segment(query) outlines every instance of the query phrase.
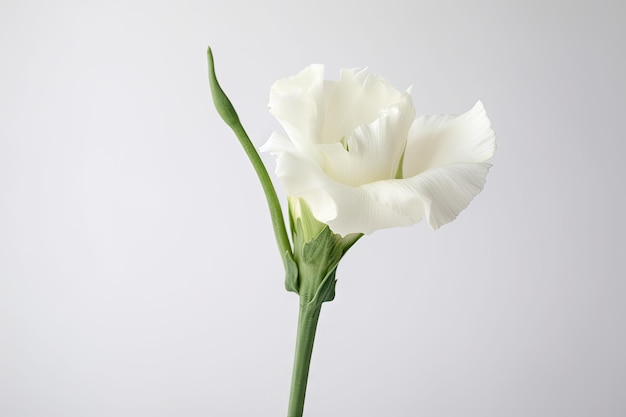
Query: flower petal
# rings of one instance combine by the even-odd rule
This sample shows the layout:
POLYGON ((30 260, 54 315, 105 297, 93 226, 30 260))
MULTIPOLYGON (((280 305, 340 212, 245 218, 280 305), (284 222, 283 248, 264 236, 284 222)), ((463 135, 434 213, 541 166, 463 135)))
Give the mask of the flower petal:
POLYGON ((283 185, 288 196, 302 198, 306 201, 314 216, 325 224, 328 219, 336 218, 337 214, 336 204, 326 190, 328 184, 334 182, 322 170, 317 163, 295 148, 287 138, 275 133, 262 149, 276 155, 276 167, 275 172, 283 185))
POLYGON ((362 233, 369 234, 379 229, 413 225, 425 216, 431 228, 435 229, 455 219, 458 215, 482 189, 490 165, 486 163, 455 164, 431 169, 412 178, 378 181, 356 187, 343 184, 331 178, 313 161, 295 149, 286 138, 274 134, 272 152, 277 154, 277 164, 276 173, 283 184, 288 195, 303 198, 307 203, 315 217, 320 221, 329 225, 334 232, 344 236, 354 233, 362 233))
POLYGON ((401 93, 382 78, 352 69, 342 70, 338 81, 324 81, 324 65, 311 65, 296 75, 275 82, 271 89, 269 105, 270 111, 279 121, 288 135, 300 149, 308 151, 307 144, 316 144, 340 142, 342 138, 348 137, 354 128, 361 125, 369 124, 379 117, 381 110, 402 103, 406 94, 401 93))
POLYGON ((458 116, 427 116, 414 120, 414 109, 409 95, 397 91, 381 78, 350 70, 342 71, 339 81, 323 81, 323 66, 313 65, 296 76, 275 82, 270 97, 270 110, 280 121, 289 137, 274 133, 261 149, 277 156, 276 173, 289 196, 302 198, 318 220, 329 225, 334 232, 344 236, 355 233, 371 233, 377 229, 415 224, 425 217, 433 230, 453 220, 482 189, 490 166, 487 162, 495 152, 495 136, 482 104, 478 102, 470 111, 458 116), (397 171, 402 158, 402 172, 397 171))
POLYGON ((398 180, 382 181, 363 186, 374 200, 400 215, 409 217, 413 223, 419 222, 424 215, 430 226, 434 230, 456 218, 460 212, 468 206, 471 201, 483 188, 490 165, 486 163, 467 163, 448 165, 431 169, 411 178, 398 180))
POLYGON ((398 166, 404 152, 409 129, 415 117, 412 103, 408 94, 404 94, 398 105, 380 110, 380 116, 369 124, 358 126, 345 141, 345 145, 340 143, 318 145, 318 148, 325 156, 322 168, 331 177, 344 184, 354 186, 377 181, 395 178, 398 170, 398 166))
POLYGON ((316 138, 320 136, 321 126, 319 119, 324 98, 324 65, 311 65, 295 76, 276 81, 271 87, 269 105, 271 114, 277 118, 290 138, 299 146, 306 147, 307 143, 316 143, 316 138))
POLYGON ((324 126, 320 143, 329 143, 338 142, 343 138, 347 138, 356 127, 369 124, 380 117, 382 109, 397 105, 406 100, 407 94, 401 93, 385 80, 379 77, 365 72, 365 70, 345 69, 341 71, 339 81, 327 81, 325 88, 324 111, 324 126))
POLYGON ((495 135, 491 127, 483 106, 479 100, 472 109, 462 115, 454 116, 424 116, 417 119, 413 124, 410 131, 403 165, 405 178, 412 177, 431 168, 451 164, 474 163, 485 162, 493 156, 495 149, 495 135))

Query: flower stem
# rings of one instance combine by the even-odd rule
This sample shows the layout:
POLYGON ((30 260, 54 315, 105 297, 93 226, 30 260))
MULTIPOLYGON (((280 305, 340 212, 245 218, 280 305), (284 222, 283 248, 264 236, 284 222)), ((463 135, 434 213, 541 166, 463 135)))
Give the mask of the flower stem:
POLYGON ((286 269, 287 269, 285 254, 291 256, 292 250, 286 229, 282 211, 275 189, 264 164, 242 125, 236 112, 231 102, 222 89, 216 77, 213 56, 210 46, 207 51, 209 75, 209 81, 214 104, 219 114, 227 125, 232 129, 246 153, 254 168, 261 183, 268 204, 273 227, 278 247, 286 269))
POLYGON ((311 303, 315 305, 308 304, 301 299, 299 314, 296 348, 293 367, 292 380, 289 403, 288 413, 288 417, 302 417, 311 358, 319 315, 321 310, 321 303, 311 303))

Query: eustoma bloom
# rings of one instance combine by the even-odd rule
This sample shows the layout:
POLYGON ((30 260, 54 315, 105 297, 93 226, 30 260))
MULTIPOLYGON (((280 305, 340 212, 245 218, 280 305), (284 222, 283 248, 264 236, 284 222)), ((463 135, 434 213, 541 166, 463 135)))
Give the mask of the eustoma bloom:
POLYGON ((457 116, 424 116, 417 119, 409 92, 399 92, 383 79, 355 70, 343 70, 338 81, 325 81, 322 65, 310 66, 296 76, 278 81, 271 87, 270 111, 281 123, 287 135, 273 134, 262 149, 277 156, 276 173, 286 189, 289 199, 291 241, 287 234, 281 207, 266 168, 240 122, 233 106, 216 81, 212 55, 209 49, 209 76, 214 102, 219 113, 236 134, 255 169, 265 192, 278 245, 286 271, 286 288, 300 295, 300 309, 288 417, 302 417, 310 362, 316 329, 322 303, 334 300, 336 266, 346 252, 361 236, 382 228, 412 225, 425 217, 433 230, 453 220, 482 189, 495 147, 495 137, 480 101, 467 113, 457 116))
POLYGON ((466 113, 456 116, 423 116, 417 119, 409 92, 400 92, 380 77, 354 70, 342 70, 338 81, 324 81, 324 66, 313 64, 295 76, 277 81, 270 90, 270 111, 280 122, 287 136, 275 132, 261 149, 277 156, 276 174, 283 184, 288 195, 304 200, 317 220, 330 226, 332 231, 343 236, 355 233, 368 234, 378 229, 411 225, 425 218, 433 229, 452 221, 482 189, 490 166, 487 162, 495 152, 495 136, 482 104, 478 103, 466 113))

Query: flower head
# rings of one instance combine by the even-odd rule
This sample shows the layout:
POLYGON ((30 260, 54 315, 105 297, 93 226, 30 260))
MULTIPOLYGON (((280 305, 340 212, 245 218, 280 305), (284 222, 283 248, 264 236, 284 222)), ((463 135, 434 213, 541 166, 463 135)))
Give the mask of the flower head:
POLYGON ((490 166, 487 162, 495 152, 495 136, 482 104, 478 102, 471 110, 459 116, 422 116, 417 119, 409 92, 399 92, 385 80, 362 71, 342 70, 338 81, 324 81, 324 68, 320 65, 311 65, 295 76, 278 81, 272 86, 269 106, 271 112, 279 121, 287 134, 274 133, 261 149, 277 156, 276 173, 290 197, 298 197, 304 201, 316 219, 328 225, 332 231, 343 236, 356 233, 368 234, 378 229, 416 224, 424 217, 433 229, 452 221, 482 189, 490 166))

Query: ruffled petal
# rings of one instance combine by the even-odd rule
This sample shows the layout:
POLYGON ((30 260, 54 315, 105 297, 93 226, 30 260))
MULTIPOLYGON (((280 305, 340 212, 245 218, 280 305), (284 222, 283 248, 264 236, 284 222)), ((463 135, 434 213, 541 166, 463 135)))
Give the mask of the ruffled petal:
POLYGON ((274 133, 261 149, 277 156, 276 173, 289 196, 302 198, 316 218, 343 236, 356 233, 368 234, 383 228, 412 225, 425 217, 433 230, 453 220, 482 189, 490 166, 487 162, 495 152, 495 136, 481 102, 460 116, 426 116, 415 120, 413 105, 407 93, 399 93, 383 79, 353 70, 342 71, 339 81, 323 81, 323 66, 314 64, 295 76, 275 83, 270 96, 270 111, 279 119, 289 137, 274 133))
POLYGON ((275 82, 270 91, 269 112, 278 119, 288 135, 303 152, 309 151, 308 144, 327 144, 339 142, 350 135, 357 126, 369 124, 378 118, 382 109, 397 105, 405 100, 406 93, 401 93, 382 78, 352 69, 342 70, 338 81, 324 81, 324 65, 311 65, 296 75, 275 82))
POLYGON ((268 140, 258 149, 263 152, 267 152, 273 155, 278 155, 284 151, 291 152, 297 152, 297 149, 291 140, 285 136, 279 133, 275 132, 268 138, 268 140))
POLYGON ((308 144, 316 143, 324 123, 319 117, 323 116, 324 86, 324 66, 315 64, 308 67, 295 76, 276 81, 271 88, 269 106, 271 114, 278 119, 289 137, 297 146, 306 148, 308 144))
POLYGON ((361 70, 351 69, 343 69, 338 81, 327 81, 325 86, 324 105, 324 126, 320 143, 333 143, 348 137, 357 126, 366 125, 379 118, 382 109, 397 105, 406 100, 407 95, 400 92, 384 79, 361 70))
POLYGON ((288 139, 275 135, 272 149, 277 152, 277 164, 276 173, 284 186, 288 195, 303 198, 307 203, 315 217, 320 221, 329 225, 334 232, 344 236, 354 233, 369 234, 379 229, 394 227, 409 226, 418 222, 425 216, 431 228, 435 229, 455 219, 459 214, 483 188, 490 164, 484 163, 473 163, 449 165, 431 169, 411 178, 379 181, 355 187, 343 184, 331 178, 313 161, 293 148, 288 139))
POLYGON ((495 151, 495 135, 481 102, 479 101, 472 109, 465 113, 457 116, 425 116, 417 118, 410 129, 404 161, 404 177, 412 177, 431 168, 453 164, 485 162, 492 157, 495 151))
POLYGON ((435 230, 441 226, 454 220, 462 210, 466 208, 474 197, 481 191, 485 183, 490 164, 486 163, 466 163, 449 165, 431 169, 411 178, 397 180, 383 181, 366 185, 362 187, 371 195, 374 200, 400 215, 410 218, 412 223, 418 223, 422 217, 426 218, 430 227, 435 230))
POLYGON ((409 129, 415 117, 414 111, 410 97, 406 93, 396 106, 379 110, 380 116, 371 123, 357 127, 344 142, 325 145, 318 145, 318 148, 325 156, 322 168, 329 176, 346 185, 355 186, 376 181, 395 178, 398 171, 398 166, 404 152, 409 129))
POLYGON ((320 221, 329 225, 331 230, 344 236, 353 233, 370 233, 377 228, 411 224, 388 207, 375 203, 367 192, 359 187, 354 187, 343 184, 331 178, 321 169, 319 165, 295 148, 288 139, 275 133, 263 147, 263 151, 268 151, 276 156, 276 168, 275 173, 280 180, 288 196, 302 198, 307 204, 313 215, 320 221), (368 224, 374 224, 373 228, 369 228, 368 224))
POLYGON ((326 223, 330 219, 337 217, 337 207, 327 189, 332 187, 334 181, 323 172, 317 163, 301 152, 295 149, 289 149, 288 139, 281 140, 281 135, 274 134, 263 149, 276 155, 276 166, 275 173, 283 185, 288 196, 302 198, 306 201, 314 216, 320 221, 326 223))

